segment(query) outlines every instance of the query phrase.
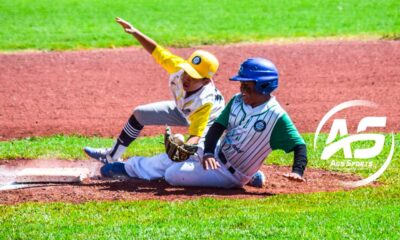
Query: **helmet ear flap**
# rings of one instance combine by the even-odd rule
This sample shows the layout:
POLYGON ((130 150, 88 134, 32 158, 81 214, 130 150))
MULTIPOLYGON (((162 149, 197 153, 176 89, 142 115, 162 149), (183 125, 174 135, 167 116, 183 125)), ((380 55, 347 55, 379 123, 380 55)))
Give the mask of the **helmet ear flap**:
POLYGON ((260 84, 260 88, 263 89, 267 88, 267 86, 268 88, 270 84, 268 83, 270 82, 268 82, 260 84))
POLYGON ((256 87, 257 91, 263 94, 265 94, 266 91, 270 85, 270 83, 268 82, 259 82, 258 84, 256 83, 257 86, 256 87))
POLYGON ((267 95, 271 93, 271 92, 277 88, 277 80, 273 80, 275 81, 262 82, 258 81, 258 83, 256 80, 256 91, 257 91, 262 94, 267 95))

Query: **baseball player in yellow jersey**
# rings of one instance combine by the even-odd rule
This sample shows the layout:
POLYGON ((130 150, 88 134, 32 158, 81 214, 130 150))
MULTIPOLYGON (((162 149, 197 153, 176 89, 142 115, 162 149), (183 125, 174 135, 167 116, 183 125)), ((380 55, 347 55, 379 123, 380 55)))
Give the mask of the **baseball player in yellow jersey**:
MULTIPOLYGON (((205 133, 208 128, 220 113, 224 107, 224 99, 213 83, 212 78, 220 65, 216 57, 207 51, 200 50, 194 51, 187 61, 173 54, 169 51, 160 46, 153 40, 139 31, 126 21, 116 17, 116 22, 122 26, 126 33, 130 34, 139 41, 146 51, 150 53, 159 64, 170 74, 169 81, 170 89, 173 96, 173 100, 153 103, 136 107, 122 130, 120 135, 111 148, 94 148, 88 147, 84 148, 85 153, 89 156, 104 163, 118 162, 127 147, 137 138, 144 126, 153 125, 188 126, 189 137, 186 143, 199 145, 200 152, 205 133)), ((150 173, 149 178, 154 178, 150 173)))

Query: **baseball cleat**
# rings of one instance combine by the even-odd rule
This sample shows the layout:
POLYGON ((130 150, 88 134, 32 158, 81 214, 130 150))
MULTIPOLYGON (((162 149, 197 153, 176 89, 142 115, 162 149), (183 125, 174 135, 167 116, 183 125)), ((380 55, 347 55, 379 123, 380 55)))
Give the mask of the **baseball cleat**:
POLYGON ((266 178, 263 172, 259 170, 254 174, 252 178, 248 184, 249 185, 255 187, 261 188, 265 186, 266 182, 266 178))
POLYGON ((110 163, 106 164, 100 168, 100 172, 103 177, 110 178, 120 178, 129 177, 125 169, 125 164, 121 162, 113 162, 115 163, 110 163))
POLYGON ((103 148, 97 148, 85 147, 84 150, 85 153, 90 157, 103 163, 104 164, 120 161, 121 161, 121 159, 115 160, 109 155, 109 150, 111 149, 103 148))

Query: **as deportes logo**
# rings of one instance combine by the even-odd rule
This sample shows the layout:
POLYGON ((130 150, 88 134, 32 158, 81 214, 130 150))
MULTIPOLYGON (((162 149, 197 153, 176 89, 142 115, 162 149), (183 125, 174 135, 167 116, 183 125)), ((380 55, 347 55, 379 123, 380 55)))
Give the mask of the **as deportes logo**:
MULTIPOLYGON (((359 159, 370 159, 379 155, 383 150, 385 142, 385 137, 383 134, 371 133, 364 133, 369 128, 382 128, 386 127, 386 116, 366 116, 359 121, 356 134, 349 134, 348 131, 346 119, 334 119, 330 131, 329 135, 325 143, 325 147, 322 152, 321 157, 322 160, 328 160, 337 152, 342 151, 347 162, 341 163, 342 166, 363 167, 372 167, 372 161, 368 162, 357 162, 353 161, 354 158, 359 159), (374 146, 366 149, 352 149, 352 143, 359 142, 361 141, 374 141, 374 146), (342 139, 335 142, 338 137, 342 139)), ((314 138, 314 149, 315 151, 319 134, 327 121, 335 114, 345 109, 364 106, 365 107, 376 108, 379 106, 371 101, 359 100, 352 100, 338 105, 333 108, 323 117, 316 130, 314 138)), ((386 170, 392 159, 394 152, 395 144, 393 131, 391 137, 391 146, 390 151, 383 165, 374 173, 368 177, 359 181, 347 182, 343 182, 344 185, 350 187, 359 187, 370 183, 377 179, 386 170)), ((330 166, 341 165, 339 163, 333 160, 330 166)))

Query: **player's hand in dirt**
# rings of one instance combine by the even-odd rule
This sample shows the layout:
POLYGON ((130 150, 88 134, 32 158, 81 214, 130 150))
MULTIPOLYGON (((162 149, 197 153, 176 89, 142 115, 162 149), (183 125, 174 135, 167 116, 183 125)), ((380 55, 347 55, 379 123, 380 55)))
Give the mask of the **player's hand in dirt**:
POLYGON ((133 27, 130 23, 118 17, 115 18, 115 19, 117 23, 118 23, 124 28, 125 32, 130 33, 128 34, 132 34, 138 31, 137 29, 133 27))
POLYGON ((204 157, 203 157, 202 161, 203 167, 205 170, 214 169, 220 168, 220 164, 219 163, 214 157, 210 156, 206 156, 204 157))
POLYGON ((289 173, 284 173, 286 174, 282 175, 290 180, 302 182, 306 182, 305 178, 304 178, 297 173, 291 172, 289 173))

